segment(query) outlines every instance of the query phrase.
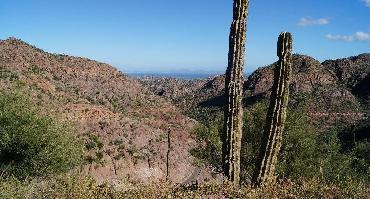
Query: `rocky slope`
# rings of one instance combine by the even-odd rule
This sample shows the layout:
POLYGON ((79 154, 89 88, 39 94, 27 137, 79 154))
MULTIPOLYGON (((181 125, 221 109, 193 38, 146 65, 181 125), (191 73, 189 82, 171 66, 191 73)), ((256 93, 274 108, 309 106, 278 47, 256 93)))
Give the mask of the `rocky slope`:
POLYGON ((366 53, 368 54, 363 54, 343 59, 334 60, 330 60, 323 62, 323 65, 331 70, 335 75, 340 83, 346 86, 352 93, 361 98, 365 100, 369 100, 370 98, 370 53, 366 53))
POLYGON ((170 161, 170 170, 172 182, 184 182, 196 169, 197 173, 200 169, 193 166, 193 160, 188 151, 197 144, 189 133, 196 122, 185 116, 173 105, 157 95, 153 95, 137 81, 128 77, 109 65, 83 58, 48 53, 15 38, 10 38, 6 40, 0 40, 0 85, 2 89, 19 87, 24 90, 28 90, 36 101, 45 107, 44 114, 55 114, 74 123, 77 130, 86 142, 90 164, 83 168, 83 172, 94 176, 101 181, 128 178, 139 181, 146 181, 150 179, 163 179, 166 174, 165 158, 167 150, 167 132, 171 129, 172 155, 170 161))
MULTIPOLYGON (((293 55, 292 77, 290 86, 291 94, 290 106, 293 108, 305 102, 306 111, 313 121, 331 126, 341 123, 347 125, 363 119, 368 116, 363 109, 370 109, 370 106, 364 104, 362 99, 369 99, 369 82, 370 58, 368 53, 349 58, 331 61, 320 62, 311 57, 302 55, 293 55)), ((176 104, 184 110, 188 111, 190 107, 206 108, 215 107, 222 107, 223 100, 224 78, 220 76, 204 80, 189 81, 169 79, 140 79, 140 82, 155 93, 163 95, 168 99, 176 104), (175 87, 180 89, 173 91, 175 87)), ((273 70, 274 64, 268 66, 259 68, 248 77, 244 84, 246 106, 253 104, 256 102, 269 98, 271 88, 273 81, 273 70)))
MULTIPOLYGON (((293 57, 292 76, 290 85, 291 97, 290 103, 293 108, 297 103, 306 102, 306 111, 313 120, 319 121, 328 125, 335 125, 338 123, 345 123, 343 124, 353 123, 364 118, 365 116, 360 103, 352 91, 345 86, 338 78, 336 75, 336 71, 326 65, 322 64, 311 57, 299 55, 294 55, 293 57)), ((274 63, 272 65, 259 69, 252 74, 246 83, 246 90, 248 94, 250 94, 246 100, 247 104, 249 99, 258 98, 268 98, 273 80, 273 71, 274 63)))
POLYGON ((175 104, 179 107, 186 112, 192 111, 194 105, 198 104, 209 99, 222 94, 224 87, 224 80, 223 76, 216 76, 205 79, 189 80, 173 78, 168 78, 148 77, 138 78, 141 84, 155 94, 163 97, 167 100, 175 104))

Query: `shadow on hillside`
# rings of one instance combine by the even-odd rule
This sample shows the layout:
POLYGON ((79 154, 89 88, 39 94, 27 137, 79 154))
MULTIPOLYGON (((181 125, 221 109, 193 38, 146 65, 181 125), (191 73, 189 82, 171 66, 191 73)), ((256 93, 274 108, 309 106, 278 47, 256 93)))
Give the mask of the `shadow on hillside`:
POLYGON ((244 107, 247 107, 252 105, 265 99, 266 99, 266 92, 262 93, 252 96, 249 96, 245 98, 244 99, 243 101, 244 107))
POLYGON ((357 84, 352 90, 353 93, 357 96, 361 98, 366 100, 367 99, 370 97, 370 75, 367 75, 364 79, 357 84))
MULTIPOLYGON (((199 103, 199 106, 203 108, 223 108, 226 103, 226 99, 225 95, 220 95, 222 96, 218 96, 211 98, 199 103)), ((257 95, 245 97, 243 99, 243 106, 245 107, 250 106, 265 99, 266 99, 266 93, 262 93, 257 95)))
POLYGON ((206 100, 200 103, 199 104, 200 107, 205 108, 212 108, 210 107, 218 108, 222 108, 225 104, 226 100, 225 95, 220 95, 222 96, 217 96, 206 100))
POLYGON ((338 133, 339 140, 341 141, 342 145, 342 150, 344 151, 348 151, 355 147, 356 143, 368 141, 370 141, 370 119, 366 119, 356 124, 355 124, 345 128, 338 133))

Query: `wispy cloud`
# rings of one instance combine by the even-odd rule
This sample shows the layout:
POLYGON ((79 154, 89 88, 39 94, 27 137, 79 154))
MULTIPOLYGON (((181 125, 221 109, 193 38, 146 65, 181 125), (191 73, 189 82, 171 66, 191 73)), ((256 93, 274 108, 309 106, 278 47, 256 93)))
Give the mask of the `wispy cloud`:
POLYGON ((361 32, 356 32, 355 35, 356 40, 363 41, 370 41, 370 35, 369 33, 361 32))
POLYGON ((339 35, 327 34, 326 37, 327 39, 332 40, 336 40, 345 41, 349 42, 354 40, 354 38, 351 34, 351 36, 345 35, 339 35))
POLYGON ((370 41, 370 34, 365 32, 356 32, 355 34, 351 35, 339 35, 327 34, 326 37, 327 39, 332 40, 336 40, 349 42, 354 41, 370 41))
POLYGON ((328 18, 324 18, 314 19, 310 17, 302 17, 298 23, 298 26, 305 27, 305 26, 316 25, 326 25, 330 23, 329 19, 328 18))
POLYGON ((365 6, 370 7, 370 0, 363 0, 361 1, 365 3, 365 6))

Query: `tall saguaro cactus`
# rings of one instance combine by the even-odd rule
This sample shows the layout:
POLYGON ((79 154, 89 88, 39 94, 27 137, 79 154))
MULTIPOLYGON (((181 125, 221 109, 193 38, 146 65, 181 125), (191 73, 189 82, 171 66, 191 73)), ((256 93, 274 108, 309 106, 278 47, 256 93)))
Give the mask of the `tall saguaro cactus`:
POLYGON ((224 173, 235 186, 239 186, 240 176, 240 155, 243 120, 242 98, 244 77, 243 76, 244 57, 246 38, 246 24, 248 12, 249 0, 234 0, 233 7, 233 21, 230 30, 229 43, 228 66, 226 72, 225 87, 226 89, 227 105, 225 109, 225 115, 224 126, 225 132, 223 136, 223 165, 224 173))
POLYGON ((277 45, 277 53, 279 60, 274 70, 274 80, 266 123, 260 154, 260 164, 255 175, 255 182, 257 186, 266 186, 275 183, 276 178, 275 174, 275 170, 277 159, 282 143, 282 139, 286 116, 289 94, 289 86, 292 61, 292 38, 291 34, 287 32, 284 32, 280 34, 277 45))

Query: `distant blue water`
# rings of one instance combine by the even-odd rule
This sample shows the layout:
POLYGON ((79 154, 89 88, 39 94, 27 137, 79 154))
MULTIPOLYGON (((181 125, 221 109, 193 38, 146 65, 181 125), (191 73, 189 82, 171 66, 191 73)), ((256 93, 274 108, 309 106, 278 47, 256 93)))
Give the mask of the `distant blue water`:
POLYGON ((127 75, 131 76, 132 77, 147 77, 147 76, 163 78, 176 78, 188 80, 197 79, 202 79, 210 77, 215 77, 213 76, 221 75, 221 73, 128 73, 127 75))
MULTIPOLYGON (((202 79, 215 76, 222 75, 222 73, 127 73, 128 76, 135 77, 146 77, 150 76, 150 77, 169 78, 176 78, 188 80, 197 79, 202 79)), ((245 75, 246 78, 250 73, 246 74, 245 75)))

